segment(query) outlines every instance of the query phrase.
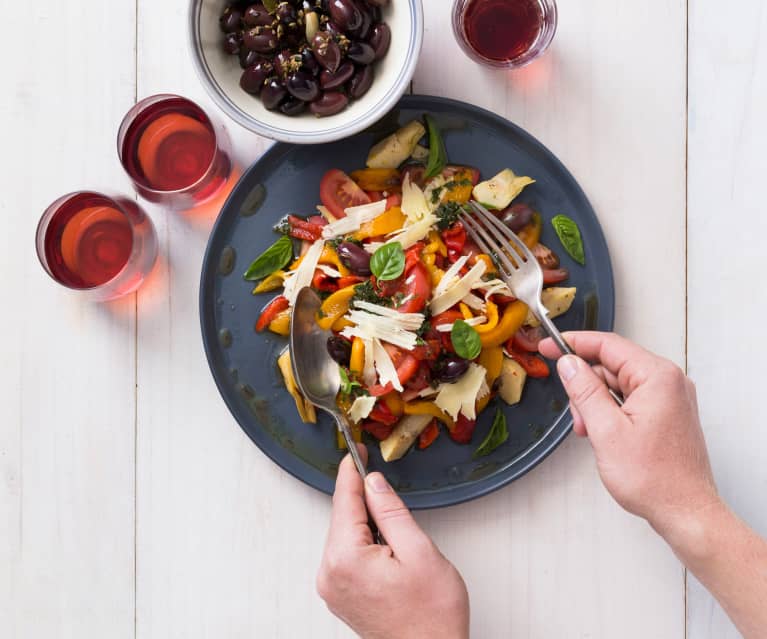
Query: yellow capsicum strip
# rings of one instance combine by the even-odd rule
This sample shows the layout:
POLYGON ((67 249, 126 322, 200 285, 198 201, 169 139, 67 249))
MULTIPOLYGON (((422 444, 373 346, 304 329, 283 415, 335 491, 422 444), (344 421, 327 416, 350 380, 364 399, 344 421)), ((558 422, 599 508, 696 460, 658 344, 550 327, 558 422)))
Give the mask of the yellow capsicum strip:
POLYGON ((318 326, 323 330, 330 330, 338 319, 345 315, 349 308, 350 302, 355 292, 355 285, 350 285, 331 294, 322 304, 316 318, 318 326))
POLYGON ((486 269, 486 274, 497 274, 497 268, 495 264, 490 256, 486 254, 477 254, 474 259, 474 263, 481 261, 485 263, 486 269))
POLYGON ((358 231, 352 234, 353 239, 362 240, 372 237, 390 234, 401 229, 405 222, 405 217, 399 206, 394 206, 389 209, 371 221, 363 224, 358 231))
POLYGON ((542 231, 542 219, 539 213, 535 212, 533 215, 532 219, 525 227, 521 229, 518 236, 531 251, 539 242, 542 231))
POLYGON ((365 351, 364 341, 359 337, 354 337, 352 344, 349 368, 353 375, 362 375, 364 367, 365 351))
POLYGON ((432 402, 422 401, 404 403, 404 414, 409 415, 430 415, 445 423, 450 429, 454 428, 455 424, 453 419, 432 402))
MULTIPOLYGON (((504 357, 502 346, 493 346, 491 347, 484 347, 481 352, 477 361, 486 371, 486 382, 491 389, 496 380, 500 377, 502 370, 504 357)), ((476 407, 477 414, 484 410, 493 395, 489 393, 482 398, 477 400, 476 407)))
POLYGON ((281 270, 278 270, 268 276, 257 285, 252 292, 256 294, 273 291, 283 286, 284 282, 285 272, 281 270))
POLYGON ((526 318, 528 309, 526 305, 520 301, 514 301, 506 306, 498 324, 494 329, 484 333, 480 333, 481 344, 484 348, 502 345, 522 326, 526 318))
POLYGON ((399 393, 395 391, 387 394, 382 397, 383 401, 387 407, 395 416, 399 417, 403 415, 405 404, 401 398, 399 393))
POLYGON ((291 310, 287 309, 275 316, 275 318, 269 323, 268 328, 270 331, 283 336, 288 336, 290 333, 290 326, 291 310))
POLYGON ((322 264, 335 266, 342 277, 347 277, 350 273, 349 269, 342 263, 338 254, 332 247, 327 244, 325 244, 321 255, 317 263, 322 264))
POLYGON ((447 248, 441 238, 440 234, 436 231, 430 231, 428 237, 428 243, 424 249, 424 255, 432 255, 438 253, 443 257, 447 257, 447 248))
POLYGON ((486 310, 487 322, 474 327, 477 332, 481 335, 490 332, 496 328, 499 322, 498 306, 489 300, 486 303, 486 310))

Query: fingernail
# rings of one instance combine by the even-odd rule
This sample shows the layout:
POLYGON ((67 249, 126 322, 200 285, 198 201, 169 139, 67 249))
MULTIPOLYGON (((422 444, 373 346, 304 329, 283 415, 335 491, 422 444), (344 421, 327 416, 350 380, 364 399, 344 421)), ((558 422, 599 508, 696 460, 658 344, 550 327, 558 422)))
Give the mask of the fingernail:
POLYGON ((379 493, 391 492, 391 487, 382 474, 378 473, 373 473, 368 475, 366 479, 368 485, 374 492, 379 493))
POLYGON ((578 362, 577 358, 571 355, 567 355, 560 358, 557 364, 557 368, 561 379, 565 382, 572 380, 577 373, 578 367, 578 362))

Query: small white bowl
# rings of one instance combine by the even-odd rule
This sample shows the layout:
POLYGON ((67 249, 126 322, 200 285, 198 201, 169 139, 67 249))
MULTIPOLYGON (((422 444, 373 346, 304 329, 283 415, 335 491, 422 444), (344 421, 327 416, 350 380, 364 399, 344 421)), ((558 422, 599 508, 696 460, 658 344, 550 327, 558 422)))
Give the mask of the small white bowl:
POLYGON ((250 95, 240 88, 239 82, 242 71, 237 57, 226 54, 222 49, 223 35, 219 27, 219 16, 229 2, 225 0, 190 0, 189 21, 192 55, 199 77, 211 97, 228 116, 247 129, 266 137, 281 141, 302 144, 326 143, 353 135, 381 119, 396 103, 407 89, 414 73, 423 38, 423 10, 421 0, 393 0, 384 11, 384 20, 390 26, 392 35, 390 48, 386 56, 375 64, 375 78, 369 91, 359 100, 352 100, 344 111, 332 116, 319 118, 309 113, 293 117, 265 109, 259 98, 250 95))

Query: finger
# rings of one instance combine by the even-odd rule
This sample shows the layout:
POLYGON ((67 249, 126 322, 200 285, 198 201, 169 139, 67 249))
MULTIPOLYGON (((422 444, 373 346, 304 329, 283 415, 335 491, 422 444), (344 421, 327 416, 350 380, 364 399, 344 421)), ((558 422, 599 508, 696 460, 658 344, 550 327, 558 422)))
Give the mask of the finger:
POLYGON ((570 401, 569 406, 570 413, 573 419, 573 430, 576 435, 580 437, 585 437, 588 435, 586 427, 583 419, 576 407, 570 401))
POLYGON ((557 368, 561 379, 572 404, 583 419, 584 425, 586 430, 596 446, 604 435, 608 434, 625 425, 628 419, 611 397, 603 380, 599 378, 587 363, 577 356, 569 355, 563 357, 558 361, 557 368))
MULTIPOLYGON (((613 333, 593 332, 570 332, 563 334, 565 339, 579 356, 589 362, 600 364, 616 376, 620 383, 620 390, 628 396, 642 380, 641 378, 651 373, 660 359, 653 354, 634 343, 613 333)), ((555 359, 560 356, 560 351, 549 338, 541 342, 539 348, 541 353, 546 357, 555 359)))
MULTIPOLYGON (((368 518, 364 493, 364 484, 350 455, 346 454, 339 467, 333 499, 333 506, 327 544, 329 547, 335 545, 368 545, 373 543, 372 535, 367 524, 368 518)), ((367 463, 367 451, 363 444, 357 444, 363 462, 367 463)))
POLYGON ((391 548, 395 556, 407 560, 420 557, 427 546, 431 548, 431 541, 414 519, 410 511, 401 499, 394 491, 381 473, 375 472, 366 477, 366 497, 368 509, 384 538, 391 548))
POLYGON ((596 365, 591 368, 609 387, 615 391, 620 391, 620 385, 617 377, 611 372, 601 365, 596 365))

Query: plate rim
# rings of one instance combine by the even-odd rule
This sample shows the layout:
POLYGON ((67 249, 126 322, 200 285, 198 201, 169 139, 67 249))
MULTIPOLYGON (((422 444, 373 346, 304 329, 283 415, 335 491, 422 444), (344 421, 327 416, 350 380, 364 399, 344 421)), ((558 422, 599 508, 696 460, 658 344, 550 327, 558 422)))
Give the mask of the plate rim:
MULTIPOLYGON (((238 426, 256 447, 281 469, 308 486, 332 496, 334 480, 314 482, 280 460, 273 450, 261 445, 242 424, 234 407, 213 364, 216 340, 209 336, 206 318, 212 311, 206 299, 206 280, 216 275, 218 262, 212 255, 214 239, 224 220, 223 214, 237 194, 237 188, 274 155, 308 145, 277 141, 273 144, 245 170, 223 204, 209 235, 202 261, 198 299, 198 305, 201 334, 208 367, 220 395, 238 426)), ((510 484, 528 473, 550 455, 572 431, 573 420, 568 407, 548 428, 545 434, 515 463, 522 463, 514 472, 493 475, 440 490, 399 494, 411 510, 424 510, 448 507, 484 497, 510 484)), ((424 101, 439 105, 444 109, 469 110, 473 115, 492 120, 496 125, 509 129, 527 143, 540 148, 558 171, 567 177, 572 187, 588 206, 597 223, 596 228, 607 258, 602 277, 609 283, 610 303, 606 306, 600 301, 600 311, 606 311, 605 331, 613 331, 615 319, 615 283, 610 250, 600 221, 593 206, 574 175, 549 148, 534 136, 513 122, 482 107, 451 98, 416 94, 402 96, 393 108, 415 108, 424 101)), ((292 454, 291 459, 299 459, 292 454)))

